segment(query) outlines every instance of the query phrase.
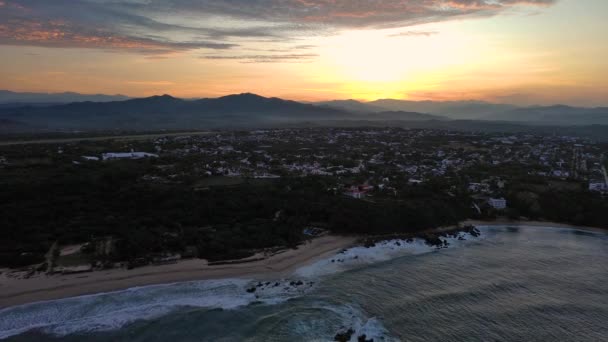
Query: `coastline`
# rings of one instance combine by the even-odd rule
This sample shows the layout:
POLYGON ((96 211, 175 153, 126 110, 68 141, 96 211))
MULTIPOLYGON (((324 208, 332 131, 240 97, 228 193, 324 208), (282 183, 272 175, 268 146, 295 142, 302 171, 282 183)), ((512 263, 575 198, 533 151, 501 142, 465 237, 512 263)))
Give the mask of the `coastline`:
MULTIPOLYGON (((6 272, 0 274, 0 309, 26 304, 94 294, 118 291, 136 287, 203 280, 228 279, 278 280, 290 276, 297 269, 314 263, 355 245, 361 237, 349 236, 326 235, 308 241, 298 247, 267 257, 246 262, 209 265, 207 261, 199 259, 190 259, 167 265, 151 265, 131 270, 123 269, 110 269, 77 274, 47 276, 42 274, 27 278, 8 277, 6 272)), ((588 227, 545 221, 527 221, 499 219, 491 221, 473 220, 462 221, 460 225, 563 228, 589 231, 608 234, 608 230, 595 227, 588 227)), ((426 230, 422 233, 443 233, 458 229, 457 225, 426 230)))
POLYGON ((596 227, 583 226, 579 226, 565 223, 561 223, 546 221, 536 221, 514 220, 510 220, 502 218, 494 220, 466 220, 461 223, 466 225, 483 226, 503 226, 526 227, 524 226, 533 227, 560 228, 572 229, 590 231, 592 232, 608 234, 608 229, 596 227))
POLYGON ((237 278, 249 278, 259 280, 270 280, 279 279, 287 276, 298 268, 332 255, 353 245, 357 238, 344 236, 326 235, 309 241, 301 245, 296 249, 291 249, 264 259, 245 263, 228 264, 211 266, 204 260, 196 259, 181 261, 175 264, 143 267, 131 270, 121 269, 112 269, 79 274, 46 276, 40 275, 25 279, 7 277, 6 273, 0 274, 0 309, 36 302, 54 300, 85 295, 123 290, 134 287, 203 280, 237 278))

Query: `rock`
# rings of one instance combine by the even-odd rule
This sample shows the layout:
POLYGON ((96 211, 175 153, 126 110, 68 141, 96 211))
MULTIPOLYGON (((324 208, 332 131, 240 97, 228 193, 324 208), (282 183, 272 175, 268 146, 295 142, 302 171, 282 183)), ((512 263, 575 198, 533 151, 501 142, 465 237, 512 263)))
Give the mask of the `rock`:
POLYGON ((374 342, 374 339, 373 338, 368 340, 366 335, 364 334, 360 336, 359 336, 357 340, 359 342, 374 342))
POLYGON ((254 293, 256 291, 256 287, 252 287, 246 290, 248 293, 254 293))
POLYGON ((354 333, 354 330, 351 328, 346 331, 339 332, 335 335, 334 340, 335 341, 342 342, 346 342, 350 341, 351 338, 354 333))

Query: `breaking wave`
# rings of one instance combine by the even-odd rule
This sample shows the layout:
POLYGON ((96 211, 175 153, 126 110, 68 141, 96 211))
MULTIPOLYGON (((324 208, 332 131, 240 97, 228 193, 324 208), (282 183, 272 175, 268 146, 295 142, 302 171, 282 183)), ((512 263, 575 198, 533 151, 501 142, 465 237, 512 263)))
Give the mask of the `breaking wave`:
MULTIPOLYGON (((278 304, 303 295, 315 288, 318 281, 325 276, 369 265, 402 256, 433 252, 439 249, 428 245, 422 240, 414 239, 413 241, 399 240, 391 240, 377 243, 372 247, 354 247, 343 251, 330 258, 317 261, 311 265, 299 268, 291 275, 295 280, 287 280, 264 282, 245 279, 230 279, 198 281, 138 287, 125 290, 29 304, 0 310, 0 340, 32 330, 59 336, 81 333, 115 330, 140 320, 151 320, 167 315, 180 308, 189 307, 232 310, 255 303, 270 305, 278 304)), ((344 320, 354 331, 353 337, 365 334, 369 338, 386 335, 380 322, 373 318, 363 319, 364 315, 351 307, 331 308, 342 317, 348 317, 351 321, 344 320)), ((462 233, 455 237, 443 238, 451 247, 465 244, 472 236, 462 233)))

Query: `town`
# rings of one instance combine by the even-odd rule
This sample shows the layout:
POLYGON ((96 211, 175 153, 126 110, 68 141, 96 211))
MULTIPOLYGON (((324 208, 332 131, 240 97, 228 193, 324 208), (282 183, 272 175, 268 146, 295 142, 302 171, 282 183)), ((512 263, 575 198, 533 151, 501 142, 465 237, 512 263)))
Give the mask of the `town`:
POLYGON ((434 227, 452 225, 469 218, 490 220, 503 217, 515 220, 541 219, 583 225, 608 226, 604 213, 608 209, 607 144, 569 136, 462 132, 441 130, 386 128, 296 128, 246 131, 214 131, 197 134, 180 134, 133 139, 86 140, 57 143, 0 146, 0 171, 2 183, 3 218, 10 228, 0 260, 5 267, 36 265, 36 269, 57 272, 75 272, 102 267, 138 266, 195 257, 216 261, 247 258, 279 246, 294 246, 310 236, 328 231, 345 234, 412 233, 434 227))
MULTIPOLYGON (((393 183, 419 184, 435 178, 450 179, 466 176, 468 190, 497 209, 506 209, 505 202, 491 197, 502 196, 511 168, 515 166, 525 167, 528 176, 559 182, 566 182, 586 185, 590 191, 608 194, 608 184, 604 155, 607 144, 594 144, 591 140, 564 136, 547 136, 453 132, 434 130, 388 129, 286 129, 243 132, 217 132, 204 135, 168 137, 159 138, 149 142, 132 142, 115 147, 124 152, 106 152, 93 156, 77 154, 99 150, 84 143, 59 147, 56 154, 69 154, 75 164, 124 159, 157 158, 154 172, 142 176, 141 181, 172 183, 198 178, 199 189, 216 184, 235 184, 246 179, 271 179, 285 177, 323 176, 336 178, 338 186, 334 190, 357 199, 398 192, 393 183), (488 169, 488 177, 482 177, 475 169, 488 169), (141 149, 152 152, 134 152, 134 149, 141 149)), ((1 157, 2 165, 10 165, 5 156, 1 157)))

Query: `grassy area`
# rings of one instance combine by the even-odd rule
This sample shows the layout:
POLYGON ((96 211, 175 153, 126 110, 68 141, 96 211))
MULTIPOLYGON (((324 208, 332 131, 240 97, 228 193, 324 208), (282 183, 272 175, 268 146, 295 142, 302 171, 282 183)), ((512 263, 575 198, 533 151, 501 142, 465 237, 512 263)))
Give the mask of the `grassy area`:
POLYGON ((196 182, 194 186, 196 188, 215 187, 228 186, 232 186, 239 185, 245 183, 245 178, 241 177, 233 177, 218 176, 214 177, 210 177, 204 178, 196 182))

